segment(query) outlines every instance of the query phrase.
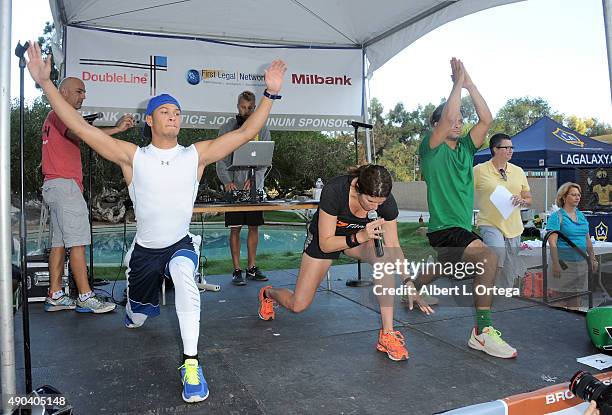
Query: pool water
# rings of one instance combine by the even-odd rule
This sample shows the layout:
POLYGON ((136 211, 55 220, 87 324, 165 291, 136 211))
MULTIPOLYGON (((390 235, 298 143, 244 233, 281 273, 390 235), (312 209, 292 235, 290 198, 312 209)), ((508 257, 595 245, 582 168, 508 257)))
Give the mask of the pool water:
MULTIPOLYGON (((99 266, 112 266, 119 265, 127 250, 131 245, 135 235, 135 227, 129 226, 124 233, 123 226, 108 226, 94 229, 93 239, 94 243, 94 265, 99 266)), ((257 251, 258 255, 264 254, 295 253, 302 253, 306 232, 304 226, 259 226, 259 241, 257 251)), ((208 224, 203 227, 199 225, 192 225, 189 231, 193 234, 202 236, 203 240, 202 254, 209 260, 231 259, 229 244, 229 229, 222 225, 208 224)), ((241 257, 246 258, 247 248, 246 244, 248 231, 247 227, 243 227, 241 234, 241 257)), ((31 252, 37 249, 35 240, 29 238, 27 251, 31 252)), ((89 247, 86 251, 89 262, 89 247)), ((43 240, 43 245, 46 241, 46 236, 43 240)))

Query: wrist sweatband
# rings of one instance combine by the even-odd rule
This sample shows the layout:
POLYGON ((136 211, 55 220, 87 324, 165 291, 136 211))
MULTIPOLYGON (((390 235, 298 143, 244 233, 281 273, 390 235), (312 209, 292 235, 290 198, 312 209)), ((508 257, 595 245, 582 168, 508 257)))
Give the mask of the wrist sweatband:
POLYGON ((269 93, 266 88, 266 90, 264 90, 263 95, 268 98, 273 100, 277 100, 282 98, 282 96, 281 95, 277 95, 269 93))
POLYGON ((346 236, 346 243, 349 248, 352 248, 357 246, 360 245, 356 237, 356 234, 351 234, 346 236))

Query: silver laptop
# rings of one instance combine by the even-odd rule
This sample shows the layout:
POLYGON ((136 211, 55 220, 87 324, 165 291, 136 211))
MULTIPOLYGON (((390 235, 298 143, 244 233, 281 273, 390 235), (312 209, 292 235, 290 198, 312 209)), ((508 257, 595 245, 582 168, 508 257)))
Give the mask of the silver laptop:
POLYGON ((266 167, 271 165, 273 156, 274 146, 274 141, 249 141, 234 151, 231 164, 228 168, 228 170, 236 170, 251 167, 266 167))

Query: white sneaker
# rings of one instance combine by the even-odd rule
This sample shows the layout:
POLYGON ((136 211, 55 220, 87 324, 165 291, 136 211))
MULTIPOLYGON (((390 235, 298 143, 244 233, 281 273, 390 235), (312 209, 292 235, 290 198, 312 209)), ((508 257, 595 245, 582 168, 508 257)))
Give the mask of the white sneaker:
POLYGON ((115 310, 116 304, 100 300, 97 296, 92 296, 83 301, 77 298, 76 305, 76 311, 82 313, 93 313, 97 314, 101 313, 105 313, 115 310))
POLYGON ((484 328, 480 335, 476 335, 476 328, 473 328, 471 334, 468 344, 469 347, 474 349, 483 351, 491 356, 508 359, 517 357, 517 353, 516 349, 507 344, 501 337, 501 333, 492 326, 489 326, 484 328))

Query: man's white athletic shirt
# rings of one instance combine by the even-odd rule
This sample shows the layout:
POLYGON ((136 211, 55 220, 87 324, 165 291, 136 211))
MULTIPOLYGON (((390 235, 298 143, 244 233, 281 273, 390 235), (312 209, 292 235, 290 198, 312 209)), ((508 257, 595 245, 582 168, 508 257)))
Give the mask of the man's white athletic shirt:
POLYGON ((132 181, 128 188, 130 197, 133 203, 137 225, 135 242, 146 248, 162 248, 167 247, 177 242, 188 234, 192 215, 193 207, 197 195, 198 185, 197 171, 198 167, 198 154, 194 145, 187 147, 177 145, 170 149, 160 149, 151 144, 137 149, 133 161, 133 174, 132 181))

